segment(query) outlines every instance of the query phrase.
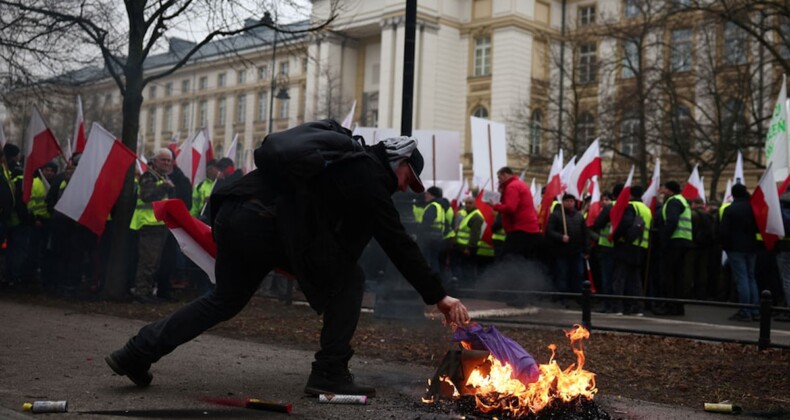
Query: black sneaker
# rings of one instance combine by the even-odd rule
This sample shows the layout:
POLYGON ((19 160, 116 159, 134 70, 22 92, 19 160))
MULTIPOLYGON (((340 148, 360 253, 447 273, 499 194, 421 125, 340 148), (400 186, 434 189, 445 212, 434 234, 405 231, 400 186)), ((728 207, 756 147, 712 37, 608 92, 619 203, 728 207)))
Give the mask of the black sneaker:
POLYGON ((123 358, 120 353, 124 350, 119 350, 105 357, 105 361, 114 372, 121 376, 126 376, 135 384, 139 387, 147 387, 151 382, 154 376, 149 372, 150 365, 136 365, 129 363, 122 363, 123 358))
POLYGON ((353 376, 349 371, 337 374, 319 370, 313 370, 311 373, 304 391, 307 394, 315 396, 322 394, 364 395, 370 397, 375 397, 375 388, 355 384, 353 376))

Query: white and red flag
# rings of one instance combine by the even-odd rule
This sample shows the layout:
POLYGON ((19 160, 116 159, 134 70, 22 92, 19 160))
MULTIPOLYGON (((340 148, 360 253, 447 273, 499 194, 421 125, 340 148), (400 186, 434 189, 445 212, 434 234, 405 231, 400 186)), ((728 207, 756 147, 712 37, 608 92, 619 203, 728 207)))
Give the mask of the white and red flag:
POLYGON ((191 216, 183 201, 179 199, 170 199, 153 202, 153 211, 157 220, 163 221, 175 238, 184 254, 188 257, 209 276, 212 283, 216 283, 215 274, 215 268, 217 249, 210 227, 195 217, 191 216))
POLYGON ((732 180, 728 178, 724 193, 723 200, 724 203, 732 202, 733 198, 731 192, 732 184, 732 180))
POLYGON ((631 194, 631 187, 634 170, 633 164, 628 177, 628 178, 616 200, 616 202, 610 211, 610 216, 611 230, 608 239, 613 241, 614 234, 618 227, 621 221, 625 211, 629 205, 631 194))
POLYGON ((593 176, 590 180, 590 185, 589 189, 591 193, 591 198, 590 205, 588 210, 586 224, 588 227, 592 227, 596 219, 602 210, 601 196, 600 191, 600 184, 597 176, 593 176))
POLYGON ((122 189, 126 173, 129 168, 136 160, 135 153, 99 124, 94 122, 90 134, 90 139, 87 143, 81 159, 55 208, 58 211, 87 227, 97 235, 101 235, 104 230, 107 219, 122 189))
POLYGON ((355 111, 356 104, 356 100, 355 99, 352 105, 351 110, 344 119, 341 124, 341 126, 351 130, 355 111))
POLYGON ((688 200, 691 200, 695 198, 701 197, 705 203, 704 188, 701 180, 699 174, 698 168, 699 164, 696 164, 689 178, 682 191, 681 190, 681 195, 688 200))
POLYGON ((643 203, 647 205, 650 209, 653 214, 657 206, 658 196, 659 189, 661 185, 660 182, 660 159, 656 158, 655 165, 652 177, 648 186, 641 198, 643 203))
POLYGON ((30 121, 26 131, 25 145, 27 145, 26 160, 24 168, 23 189, 23 194, 22 198, 25 203, 29 201, 32 188, 33 178, 38 169, 62 153, 61 149, 53 133, 48 127, 37 109, 34 105, 32 112, 30 121))
POLYGON ((759 182, 750 200, 751 206, 757 223, 758 229, 763 238, 763 242, 768 250, 772 250, 775 243, 778 239, 785 236, 780 204, 772 167, 772 162, 770 162, 759 182))
POLYGON ((192 185, 196 185, 206 178, 206 165, 208 158, 210 146, 204 129, 200 129, 192 138, 185 141, 176 159, 177 165, 190 180, 192 185))
POLYGON ((225 155, 226 158, 230 158, 232 160, 236 163, 237 146, 238 142, 238 134, 234 134, 234 136, 230 146, 229 146, 227 151, 225 155))
MULTIPOLYGON (((567 192, 573 195, 578 199, 580 199, 587 181, 592 179, 593 176, 602 177, 599 140, 595 139, 590 145, 581 157, 576 163, 573 171, 570 176, 567 192)), ((591 187, 588 191, 592 191, 591 187)))
MULTIPOLYGON (((567 192, 571 177, 572 173, 575 169, 576 156, 574 155, 563 168, 561 171, 560 178, 562 186, 562 193, 567 192)), ((563 161, 560 157, 560 163, 563 161)))
POLYGON ((76 101, 76 114, 74 132, 72 137, 73 145, 71 148, 73 153, 83 153, 86 146, 87 138, 86 136, 81 96, 77 94, 76 101))
POLYGON ((243 173, 246 174, 252 172, 255 168, 253 160, 253 154, 252 150, 246 150, 244 153, 245 156, 242 168, 243 173))
POLYGON ((544 232, 550 214, 553 201, 562 193, 561 173, 562 169, 561 164, 560 157, 555 155, 555 156, 549 175, 538 213, 538 219, 539 225, 544 232))

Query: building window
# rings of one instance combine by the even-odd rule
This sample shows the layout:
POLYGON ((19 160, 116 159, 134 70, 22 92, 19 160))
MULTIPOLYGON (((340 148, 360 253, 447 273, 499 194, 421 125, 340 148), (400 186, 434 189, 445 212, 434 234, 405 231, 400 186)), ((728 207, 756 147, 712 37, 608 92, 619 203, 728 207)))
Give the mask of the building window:
POLYGON ((676 72, 691 71, 692 49, 692 29, 680 29, 678 30, 673 30, 671 34, 671 71, 676 72))
POLYGON ((373 86, 377 86, 379 85, 380 77, 380 63, 376 63, 371 65, 371 85, 373 86))
POLYGON ((289 110, 289 100, 279 100, 279 112, 278 117, 282 119, 287 118, 288 118, 289 110))
POLYGON ((673 137, 673 144, 684 150, 688 150, 691 144, 691 117, 689 108, 684 105, 677 105, 673 108, 671 123, 671 133, 673 137))
POLYGON ((488 111, 485 107, 481 106, 479 106, 473 110, 472 115, 473 116, 475 117, 487 119, 489 115, 488 111))
POLYGON ((595 81, 596 75, 596 44, 586 44, 579 47, 579 69, 578 73, 579 77, 579 83, 590 83, 595 81))
POLYGON ((157 89, 157 85, 153 85, 149 87, 149 98, 154 99, 152 98, 156 98, 157 89))
POLYGON ((173 83, 171 82, 167 82, 165 85, 165 96, 168 97, 172 96, 173 87, 173 83))
POLYGON ((246 69, 244 70, 239 70, 237 73, 237 84, 242 84, 246 83, 246 69))
POLYGON ((691 2, 690 0, 672 0, 672 6, 674 10, 682 10, 687 8, 690 6, 691 2))
POLYGON ((529 145, 528 150, 530 155, 539 155, 541 147, 542 119, 542 114, 540 110, 534 110, 531 117, 530 128, 529 145))
POLYGON ((245 121, 246 111, 246 95, 241 94, 237 98, 237 107, 236 120, 238 123, 242 123, 245 121))
POLYGON ((220 126, 224 126, 226 122, 226 98, 223 97, 218 100, 218 123, 220 126))
POLYGON ((147 133, 149 134, 153 134, 154 132, 156 121, 156 111, 154 107, 150 108, 148 112, 147 133))
POLYGON ((187 79, 183 80, 182 81, 181 86, 182 94, 186 94, 190 92, 190 81, 187 79))
POLYGON ((206 90, 208 85, 207 76, 203 76, 199 78, 199 90, 206 90))
POLYGON ((303 74, 306 74, 308 69, 308 60, 307 58, 303 58, 302 63, 302 70, 303 74))
POLYGON ((632 38, 624 41, 623 49, 622 72, 622 77, 626 79, 629 78, 633 78, 640 70, 641 59, 640 55, 639 40, 638 38, 632 38))
POLYGON ((474 60, 474 76, 487 76, 491 74, 491 41, 490 36, 482 36, 475 39, 474 60))
POLYGON ((629 114, 623 119, 621 127, 621 152, 628 156, 636 156, 638 143, 640 135, 640 122, 638 116, 633 114, 629 114))
POLYGON ((190 104, 188 103, 183 103, 181 107, 181 130, 189 131, 190 127, 190 104))
POLYGON ((173 111, 172 107, 173 106, 169 105, 165 107, 164 116, 164 129, 169 132, 173 132, 173 120, 172 122, 173 114, 172 116, 173 111))
POLYGON ((745 109, 742 101, 735 99, 731 99, 726 102, 724 106, 723 119, 723 126, 721 131, 723 136, 723 141, 733 144, 737 144, 741 138, 745 135, 747 126, 744 114, 745 109))
POLYGON ((268 96, 266 91, 261 91, 258 95, 258 104, 257 121, 261 122, 266 121, 268 117, 267 110, 267 104, 268 96))
POLYGON ((725 24, 724 35, 724 62, 728 65, 737 65, 746 63, 747 55, 747 34, 742 29, 732 22, 728 22, 725 24))
POLYGON ((595 5, 591 6, 580 6, 578 10, 578 26, 584 26, 591 25, 595 23, 595 5))
POLYGON ((217 86, 220 87, 225 87, 226 83, 226 74, 224 73, 219 73, 217 77, 217 86))
POLYGON ((581 114, 578 120, 576 129, 577 133, 577 139, 579 142, 579 144, 586 145, 590 144, 595 138, 595 121, 593 117, 590 113, 585 112, 581 114))
POLYGON ((632 18, 640 15, 641 11, 640 9, 642 5, 641 0, 624 0, 624 16, 627 18, 632 18))
POLYGON ((289 73, 289 63, 288 61, 284 61, 279 63, 279 74, 282 75, 287 76, 289 73))
POLYGON ((207 125, 207 102, 206 100, 202 100, 199 104, 199 126, 202 127, 206 127, 207 125))
POLYGON ((268 69, 266 65, 262 65, 257 68, 258 80, 260 81, 264 81, 268 79, 267 72, 268 74, 268 69))

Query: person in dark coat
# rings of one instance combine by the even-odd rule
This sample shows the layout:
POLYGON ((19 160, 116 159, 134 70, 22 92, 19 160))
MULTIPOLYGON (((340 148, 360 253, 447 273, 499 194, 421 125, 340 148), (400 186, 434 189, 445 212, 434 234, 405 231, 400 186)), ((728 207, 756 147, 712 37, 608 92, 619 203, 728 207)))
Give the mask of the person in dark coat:
MULTIPOLYGON (((305 392, 314 396, 323 393, 339 394, 374 395, 376 389, 356 384, 348 369, 348 363, 354 353, 350 345, 359 318, 364 288, 364 274, 357 263, 368 242, 374 237, 405 278, 419 293, 426 304, 435 305, 444 315, 447 322, 459 325, 469 322, 468 312, 461 301, 447 295, 437 273, 431 271, 415 242, 405 231, 391 197, 396 190, 404 191, 409 187, 418 192, 425 190, 418 176, 424 164, 413 138, 401 137, 383 141, 350 158, 328 166, 305 187, 284 191, 272 182, 277 176, 258 168, 225 190, 215 191, 210 200, 214 217, 213 233, 217 244, 215 289, 164 319, 145 326, 120 349, 104 359, 117 374, 126 376, 139 386, 147 386, 152 380, 150 365, 218 323, 230 319, 241 311, 256 291, 265 275, 276 267, 295 274, 311 307, 324 316, 319 346, 305 392)), ((288 130, 295 135, 309 132, 311 123, 288 130)), ((350 137, 350 132, 337 126, 334 130, 350 137)))
MULTIPOLYGON (((734 201, 723 212, 720 228, 722 247, 727 253, 728 260, 736 287, 739 303, 755 305, 759 304, 760 298, 755 276, 756 270, 757 253, 761 245, 756 237, 758 230, 755 218, 750 202, 750 196, 745 186, 741 184, 732 185, 731 193, 734 201)), ((759 320, 759 309, 740 308, 730 319, 740 321, 759 320)))
MULTIPOLYGON (((687 255, 693 244, 691 209, 687 201, 682 195, 680 185, 675 181, 668 181, 662 189, 665 199, 661 210, 657 215, 660 227, 659 234, 662 259, 668 263, 662 264, 662 282, 661 289, 665 295, 664 297, 679 299, 690 299, 692 295, 692 285, 685 268, 687 255)), ((668 304, 666 309, 659 307, 654 308, 654 313, 665 315, 684 315, 684 306, 680 304, 668 304)))
POLYGON ((587 229, 583 215, 577 210, 575 196, 566 193, 562 198, 562 205, 557 207, 549 218, 546 231, 547 240, 551 245, 554 256, 554 265, 553 270, 555 285, 558 291, 570 293, 580 292, 582 283, 584 279, 584 259, 589 258, 590 246, 587 236, 587 229))

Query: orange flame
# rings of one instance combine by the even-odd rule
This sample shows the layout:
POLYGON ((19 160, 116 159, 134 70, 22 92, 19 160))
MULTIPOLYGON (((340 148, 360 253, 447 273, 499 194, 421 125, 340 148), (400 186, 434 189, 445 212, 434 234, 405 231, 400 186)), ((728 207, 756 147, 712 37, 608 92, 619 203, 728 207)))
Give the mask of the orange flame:
POLYGON ((516 379, 511 379, 512 367, 490 356, 491 368, 487 376, 477 368, 468 376, 466 386, 473 388, 477 407, 483 413, 498 410, 511 413, 515 416, 522 416, 538 412, 557 399, 568 402, 580 396, 591 400, 597 392, 595 384, 595 374, 583 369, 585 358, 582 347, 582 339, 589 339, 589 331, 576 324, 575 329, 565 332, 577 357, 577 362, 562 370, 554 359, 556 355, 556 346, 552 343, 548 347, 553 353, 548 363, 539 365, 540 375, 537 382, 526 385, 516 379))

